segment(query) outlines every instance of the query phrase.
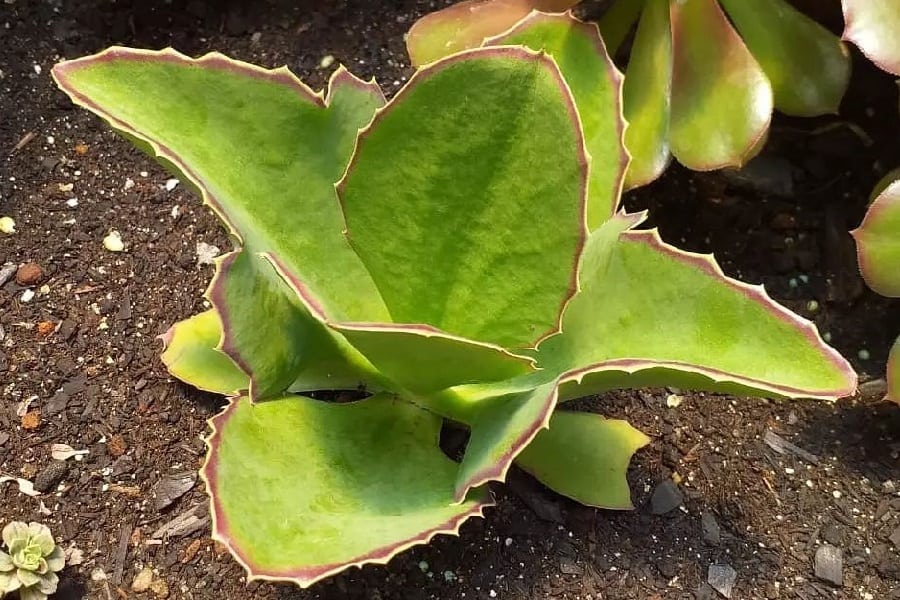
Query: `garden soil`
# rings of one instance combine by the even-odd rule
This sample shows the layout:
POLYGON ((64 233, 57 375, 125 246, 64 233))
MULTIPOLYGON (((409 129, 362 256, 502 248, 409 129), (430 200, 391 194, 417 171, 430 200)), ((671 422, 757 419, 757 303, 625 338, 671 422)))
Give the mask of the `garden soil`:
MULTIPOLYGON (((763 157, 743 173, 690 173, 674 165, 660 181, 625 198, 629 210, 649 209, 665 240, 692 251, 715 252, 727 274, 765 286, 776 299, 813 320, 868 381, 859 396, 832 404, 805 401, 777 402, 668 390, 627 391, 582 401, 587 409, 627 419, 653 437, 630 470, 635 511, 615 512, 590 509, 554 495, 520 472, 494 489, 498 506, 464 526, 459 537, 442 537, 393 559, 389 565, 350 570, 307 589, 247 580, 239 565, 209 538, 207 498, 195 474, 203 458, 206 423, 223 402, 171 380, 160 362, 158 336, 177 320, 202 310, 212 267, 198 260, 198 243, 230 250, 226 234, 196 197, 85 111, 74 108, 48 77, 52 64, 115 44, 159 48, 170 45, 193 56, 213 49, 266 66, 287 65, 317 88, 340 61, 362 77, 376 76, 390 96, 410 74, 402 36, 416 17, 437 7, 434 2, 356 0, 243 2, 118 0, 3 0, 0 11, 0 214, 15 218, 17 233, 0 236, 0 264, 39 264, 41 278, 29 288, 12 278, 0 287, 0 473, 33 482, 44 494, 24 495, 14 481, 0 484, 0 520, 38 520, 50 526, 75 563, 63 572, 59 600, 148 598, 237 599, 711 599, 900 598, 900 408, 882 402, 878 382, 893 335, 900 331, 899 307, 867 291, 857 273, 849 231, 860 222, 872 185, 900 160, 896 85, 853 52, 855 75, 840 115, 804 120, 776 117, 763 157), (839 585, 815 569, 817 551, 827 545, 839 549, 843 576, 839 585), (63 462, 50 457, 53 443, 89 452, 63 462), (104 250, 103 239, 112 229, 120 232, 125 252, 104 250)), ((832 29, 841 26, 837 0, 827 3, 807 2, 832 29)))

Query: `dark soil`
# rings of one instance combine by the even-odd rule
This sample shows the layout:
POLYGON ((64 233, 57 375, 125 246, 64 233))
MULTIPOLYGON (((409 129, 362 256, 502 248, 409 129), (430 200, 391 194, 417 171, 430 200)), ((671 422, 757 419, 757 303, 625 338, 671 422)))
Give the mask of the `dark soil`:
MULTIPOLYGON (((85 111, 75 110, 51 82, 48 71, 57 60, 94 52, 114 43, 155 48, 171 45, 193 56, 214 49, 266 66, 288 65, 316 88, 328 78, 319 61, 330 54, 361 76, 376 76, 390 94, 409 73, 401 37, 412 21, 433 5, 415 1, 245 2, 102 0, 4 0, 0 9, 0 212, 16 219, 18 234, 0 236, 0 264, 36 262, 45 272, 30 303, 15 280, 0 287, 0 472, 37 482, 47 493, 34 498, 21 494, 14 483, 0 484, 0 524, 13 518, 48 523, 64 545, 82 551, 83 563, 66 569, 58 598, 146 598, 243 599, 716 598, 706 582, 709 565, 728 564, 738 573, 733 598, 900 598, 900 553, 888 539, 900 525, 900 467, 900 411, 873 394, 836 403, 778 402, 689 393, 679 408, 666 407, 667 390, 624 392, 589 401, 590 407, 612 416, 624 416, 653 437, 653 444, 638 454, 631 475, 636 511, 621 514, 588 509, 553 495, 519 472, 497 490, 498 507, 465 526, 459 539, 446 537, 395 558, 388 566, 349 570, 304 592, 290 586, 246 583, 240 566, 208 539, 206 496, 199 483, 160 510, 160 488, 180 473, 194 473, 203 457, 206 423, 222 402, 172 381, 160 363, 157 336, 175 321, 200 310, 212 267, 196 265, 198 241, 229 249, 227 238, 211 215, 182 186, 166 191, 167 175, 85 111), (824 542, 843 549, 843 588, 834 587, 814 576, 813 555, 824 542), (651 515, 649 500, 659 482, 679 479, 684 505, 662 515, 651 515), (152 539, 156 529, 190 510, 201 520, 199 528, 178 537, 152 539), (775 453, 762 439, 769 428, 817 457, 813 461, 775 453), (82 460, 60 463, 49 456, 54 442, 91 451, 82 460), (135 594, 129 586, 144 567, 154 568, 155 590, 135 594), (102 239, 111 228, 120 231, 128 249, 119 255, 103 250, 102 239), (718 542, 703 539, 703 513, 722 530, 718 542)), ((815 320, 864 375, 879 378, 890 341, 900 329, 900 310, 865 289, 856 271, 848 230, 859 223, 870 189, 885 171, 900 163, 896 88, 891 78, 858 59, 853 84, 840 116, 810 120, 776 119, 761 167, 765 181, 721 173, 695 174, 673 166, 662 180, 626 199, 629 209, 649 207, 665 239, 685 249, 716 253, 727 273, 765 286, 775 298, 815 320)))

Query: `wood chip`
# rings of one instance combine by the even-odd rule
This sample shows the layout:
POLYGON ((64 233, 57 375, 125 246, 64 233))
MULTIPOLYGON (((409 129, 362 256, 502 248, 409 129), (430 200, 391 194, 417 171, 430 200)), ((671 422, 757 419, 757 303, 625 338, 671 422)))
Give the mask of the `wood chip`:
POLYGON ((793 455, 806 461, 812 464, 819 464, 819 457, 786 440, 768 428, 764 436, 764 442, 771 448, 780 454, 793 455))
POLYGON ((154 506, 157 511, 161 511, 165 509, 195 486, 197 477, 196 473, 192 471, 167 475, 153 486, 152 493, 154 500, 154 506))
POLYGON ((182 552, 180 557, 180 561, 182 564, 186 564, 195 558, 203 544, 203 540, 198 539, 191 542, 182 552))

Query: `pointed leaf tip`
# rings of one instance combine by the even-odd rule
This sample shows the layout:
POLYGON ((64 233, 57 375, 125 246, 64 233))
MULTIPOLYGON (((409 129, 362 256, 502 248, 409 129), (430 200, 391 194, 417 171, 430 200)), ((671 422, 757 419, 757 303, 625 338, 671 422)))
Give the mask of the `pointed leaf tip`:
POLYGON ((548 430, 541 431, 531 444, 518 456, 516 463, 554 491, 586 505, 605 509, 628 510, 633 508, 626 474, 632 455, 650 442, 650 438, 630 425, 627 421, 603 418, 599 415, 580 412, 557 411, 553 416, 548 430))

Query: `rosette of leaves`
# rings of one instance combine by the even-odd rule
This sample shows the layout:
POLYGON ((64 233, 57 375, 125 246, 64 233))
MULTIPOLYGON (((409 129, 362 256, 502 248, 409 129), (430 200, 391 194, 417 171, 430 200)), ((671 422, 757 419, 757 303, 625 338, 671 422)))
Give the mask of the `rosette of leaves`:
POLYGON ((65 562, 63 551, 56 543, 48 527, 38 523, 10 522, 2 529, 2 540, 8 552, 0 551, 0 599, 17 591, 20 600, 44 600, 56 591, 59 579, 56 573, 63 569, 65 562))
POLYGON ((199 388, 227 394, 230 404, 214 419, 203 474, 212 501, 213 535, 229 548, 253 578, 288 580, 304 586, 356 564, 379 563, 438 534, 451 534, 492 502, 486 483, 503 479, 514 462, 557 492, 589 505, 621 509, 632 507, 625 474, 631 455, 649 439, 624 421, 565 409, 565 401, 617 388, 669 385, 718 392, 784 397, 836 398, 853 392, 857 379, 847 363, 823 343, 813 325, 772 302, 761 289, 726 278, 710 257, 682 252, 664 243, 655 231, 636 229, 646 215, 618 212, 620 184, 627 164, 620 107, 620 76, 606 54, 596 29, 563 16, 547 17, 533 31, 543 41, 463 51, 421 68, 388 103, 375 82, 363 82, 342 68, 333 73, 326 94, 314 93, 284 68, 270 71, 211 54, 194 60, 170 50, 155 52, 118 48, 56 66, 53 75, 63 90, 192 185, 232 232, 237 248, 220 260, 207 295, 214 308, 174 325, 165 336, 164 362, 175 376, 199 388), (444 425, 467 428, 470 436, 459 463, 447 457, 437 443, 444 425), (353 402, 322 401, 321 391, 363 389, 369 397, 353 402))
MULTIPOLYGON (((741 166, 759 150, 767 134, 773 107, 788 115, 813 116, 836 112, 849 81, 850 59, 841 39, 782 0, 612 0, 599 22, 606 47, 614 54, 635 29, 628 60, 623 109, 629 126, 625 142, 633 158, 626 180, 628 189, 656 180, 673 157, 689 168, 701 171, 741 166)), ((531 10, 562 11, 577 5, 579 0, 466 0, 424 17, 411 28, 406 43, 413 64, 424 64, 458 50, 494 43, 505 43, 507 29, 519 30, 531 10)), ((894 0, 843 0, 846 25, 843 38, 857 44, 867 56, 884 69, 900 75, 900 4, 894 0)))
MULTIPOLYGON (((860 270, 865 281, 872 290, 887 297, 900 298, 900 179, 889 184, 875 199, 870 206, 859 228, 851 232, 856 242, 860 270)), ((900 404, 900 338, 898 338, 889 354, 886 377, 887 387, 887 399, 900 404)))

